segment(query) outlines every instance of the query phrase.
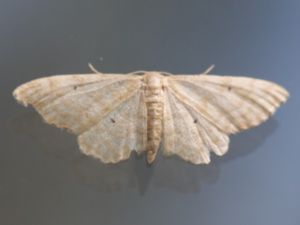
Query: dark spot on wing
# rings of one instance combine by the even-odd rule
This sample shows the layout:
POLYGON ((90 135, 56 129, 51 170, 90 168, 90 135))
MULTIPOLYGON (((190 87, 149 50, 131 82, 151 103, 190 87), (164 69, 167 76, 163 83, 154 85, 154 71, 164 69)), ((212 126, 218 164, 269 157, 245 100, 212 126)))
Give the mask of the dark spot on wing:
POLYGON ((113 123, 117 122, 112 118, 110 118, 111 122, 113 123))
POLYGON ((228 91, 231 91, 232 89, 232 87, 230 86, 228 86, 228 91))
POLYGON ((194 119, 194 123, 197 123, 199 121, 196 119, 194 119))
POLYGON ((73 89, 76 90, 77 88, 76 84, 74 87, 73 85, 73 89))

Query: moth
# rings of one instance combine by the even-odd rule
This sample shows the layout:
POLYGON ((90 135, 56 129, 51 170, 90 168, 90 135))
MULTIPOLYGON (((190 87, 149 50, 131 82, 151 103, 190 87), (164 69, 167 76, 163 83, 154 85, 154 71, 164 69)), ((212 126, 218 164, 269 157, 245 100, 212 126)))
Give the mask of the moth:
POLYGON ((32 105, 48 124, 52 124, 60 128, 64 128, 78 136, 78 142, 82 152, 99 159, 105 163, 115 163, 129 158, 132 152, 145 153, 147 162, 151 164, 155 160, 160 144, 164 155, 176 155, 185 160, 195 164, 209 164, 211 151, 220 156, 227 152, 229 143, 229 135, 258 125, 270 117, 281 104, 287 100, 289 94, 284 88, 273 82, 245 77, 208 75, 212 67, 199 75, 174 75, 166 72, 148 71, 140 71, 124 74, 101 73, 89 65, 94 73, 84 74, 59 75, 37 79, 21 85, 14 90, 13 94, 16 99, 25 106, 32 105))

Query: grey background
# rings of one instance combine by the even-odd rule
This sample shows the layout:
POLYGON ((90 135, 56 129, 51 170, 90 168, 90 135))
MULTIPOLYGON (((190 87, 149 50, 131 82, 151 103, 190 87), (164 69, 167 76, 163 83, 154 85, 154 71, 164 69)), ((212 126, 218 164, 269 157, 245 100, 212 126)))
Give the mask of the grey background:
POLYGON ((299 102, 300 0, 200 0, 188 1, 90 0, 0 0, 0 94, 0 127, 1 148, 0 153, 0 225, 29 225, 132 224, 245 225, 300 225, 300 186, 299 173, 300 169, 299 102), (25 108, 15 102, 11 95, 12 90, 18 85, 31 79, 53 74, 88 73, 87 62, 91 62, 102 72, 123 73, 138 70, 160 70, 176 73, 199 73, 211 64, 216 64, 215 74, 245 75, 274 81, 286 87, 291 92, 291 97, 272 119, 260 126, 232 137, 229 153, 223 157, 214 156, 209 166, 194 166, 177 159, 160 157, 150 169, 145 164, 145 159, 134 156, 129 160, 116 165, 105 165, 80 153, 77 145, 75 136, 45 124, 32 108, 25 108))

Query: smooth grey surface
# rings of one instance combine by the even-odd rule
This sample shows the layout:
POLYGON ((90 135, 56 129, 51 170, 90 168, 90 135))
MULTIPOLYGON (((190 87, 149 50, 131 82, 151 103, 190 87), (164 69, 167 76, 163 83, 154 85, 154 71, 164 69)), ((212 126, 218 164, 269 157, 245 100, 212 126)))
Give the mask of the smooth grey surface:
POLYGON ((83 224, 94 225, 137 224, 240 225, 300 225, 300 162, 300 138, 299 134, 300 86, 300 28, 300 0, 263 0, 241 1, 236 0, 152 1, 124 1, 109 0, 105 1, 55 0, 2 0, 0 4, 0 92, 1 108, 0 113, 1 139, 0 162, 0 225, 76 225, 83 224), (194 166, 176 159, 159 157, 151 169, 145 165, 145 159, 133 156, 130 160, 116 165, 105 165, 80 153, 74 136, 43 123, 38 114, 31 108, 25 108, 15 102, 11 95, 12 90, 18 85, 29 80, 47 75, 89 72, 87 62, 91 62, 102 72, 122 73, 137 70, 160 70, 176 73, 199 73, 211 64, 216 64, 215 74, 245 75, 274 81, 286 87, 292 96, 271 120, 256 128, 232 137, 229 153, 223 157, 213 157, 211 165, 206 166, 194 166))

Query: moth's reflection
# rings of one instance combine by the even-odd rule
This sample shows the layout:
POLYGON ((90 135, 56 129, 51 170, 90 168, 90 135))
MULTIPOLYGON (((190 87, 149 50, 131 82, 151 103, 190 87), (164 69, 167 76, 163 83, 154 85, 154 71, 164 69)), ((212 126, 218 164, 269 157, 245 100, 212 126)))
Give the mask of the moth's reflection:
POLYGON ((199 192, 203 184, 213 184, 218 178, 222 164, 240 157, 245 157, 250 154, 263 144, 267 137, 271 135, 276 129, 278 125, 276 121, 272 118, 258 127, 252 129, 230 137, 231 141, 228 153, 222 157, 212 156, 211 164, 201 166, 193 165, 176 158, 167 158, 159 156, 151 167, 147 166, 146 162, 144 157, 133 154, 129 160, 113 165, 106 165, 93 158, 84 155, 80 153, 74 136, 43 123, 41 118, 34 112, 29 112, 22 115, 11 120, 10 126, 14 135, 23 136, 49 156, 49 160, 63 160, 69 165, 76 176, 78 182, 98 191, 105 192, 114 192, 121 191, 125 189, 137 189, 139 193, 144 194, 150 189, 160 188, 167 189, 178 192, 199 192))

